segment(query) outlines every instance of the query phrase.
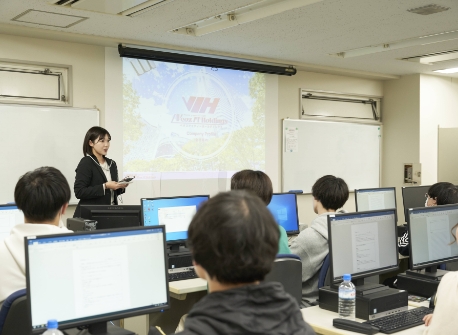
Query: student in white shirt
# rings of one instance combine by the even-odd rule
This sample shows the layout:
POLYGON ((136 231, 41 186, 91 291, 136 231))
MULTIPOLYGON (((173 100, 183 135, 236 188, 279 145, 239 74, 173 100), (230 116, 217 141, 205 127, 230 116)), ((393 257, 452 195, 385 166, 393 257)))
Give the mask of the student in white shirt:
POLYGON ((61 216, 66 211, 71 194, 68 182, 60 171, 52 167, 41 167, 22 176, 16 185, 14 193, 14 198, 17 206, 24 213, 24 224, 16 225, 6 239, 0 242, 0 307, 8 296, 17 291, 26 288, 25 265, 24 237, 31 235, 41 235, 65 233, 73 232, 64 227, 59 227, 61 216))

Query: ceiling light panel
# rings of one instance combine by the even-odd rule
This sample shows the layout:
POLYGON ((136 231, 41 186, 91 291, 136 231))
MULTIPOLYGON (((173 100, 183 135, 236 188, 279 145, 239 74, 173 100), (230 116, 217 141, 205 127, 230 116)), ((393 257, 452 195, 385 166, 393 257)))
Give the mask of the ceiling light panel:
POLYGON ((221 14, 197 21, 188 25, 173 29, 169 32, 194 36, 200 36, 232 27, 271 16, 290 10, 306 6, 315 3, 323 1, 324 0, 263 0, 254 4, 232 10, 221 14))
POLYGON ((449 51, 444 51, 411 57, 401 58, 401 60, 402 60, 430 65, 431 65, 442 62, 458 59, 458 50, 447 50, 449 51))
POLYGON ((436 70, 432 72, 434 72, 446 74, 449 74, 458 73, 458 68, 449 68, 451 69, 436 70))

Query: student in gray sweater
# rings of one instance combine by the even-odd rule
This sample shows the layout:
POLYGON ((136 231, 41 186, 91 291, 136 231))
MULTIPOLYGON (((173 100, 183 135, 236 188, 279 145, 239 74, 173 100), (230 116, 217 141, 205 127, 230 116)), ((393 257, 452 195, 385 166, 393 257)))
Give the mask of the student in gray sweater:
POLYGON ((297 255, 301 258, 302 264, 302 299, 301 308, 308 307, 318 299, 318 285, 319 275, 324 259, 329 252, 328 241, 327 216, 335 212, 345 204, 349 197, 348 187, 344 180, 331 175, 326 175, 317 180, 312 188, 313 204, 313 208, 318 217, 313 220, 310 226, 302 231, 292 242, 290 249, 292 253, 297 255))

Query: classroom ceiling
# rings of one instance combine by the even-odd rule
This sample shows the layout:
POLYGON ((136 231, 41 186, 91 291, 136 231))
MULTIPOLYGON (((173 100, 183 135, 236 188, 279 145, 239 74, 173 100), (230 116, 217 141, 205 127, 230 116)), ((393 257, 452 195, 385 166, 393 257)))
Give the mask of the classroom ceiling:
POLYGON ((107 14, 51 5, 48 0, 0 0, 0 24, 7 26, 13 35, 18 26, 91 36, 98 36, 121 42, 127 41, 176 49, 194 50, 208 53, 227 54, 243 58, 263 59, 305 67, 309 65, 324 68, 336 68, 394 76, 421 73, 435 74, 431 70, 458 67, 458 59, 430 65, 398 60, 402 58, 458 49, 458 39, 445 38, 440 42, 424 45, 418 45, 348 58, 329 56, 336 53, 374 45, 387 44, 401 40, 458 30, 458 0, 324 0, 240 25, 197 37, 171 33, 170 30, 244 6, 256 3, 261 0, 168 0, 156 8, 134 17, 107 14), (31 9, 37 11, 48 12, 88 18, 84 20, 69 18, 75 24, 65 28, 65 21, 56 26, 52 19, 46 26, 46 16, 29 13, 25 16, 41 24, 11 20, 31 9), (429 15, 414 14, 407 10, 430 4, 451 8, 449 10, 429 15))

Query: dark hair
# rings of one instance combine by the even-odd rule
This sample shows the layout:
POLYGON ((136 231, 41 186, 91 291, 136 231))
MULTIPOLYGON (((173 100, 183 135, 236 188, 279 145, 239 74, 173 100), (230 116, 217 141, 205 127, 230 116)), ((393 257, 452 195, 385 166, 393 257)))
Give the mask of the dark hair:
POLYGON ((71 195, 70 187, 66 179, 60 171, 53 167, 42 167, 21 176, 15 187, 14 196, 17 207, 22 211, 27 219, 33 220, 33 223, 39 223, 51 220, 55 218, 62 206, 69 202, 71 195))
POLYGON ((231 179, 231 190, 249 190, 253 192, 261 198, 267 206, 269 204, 272 198, 273 190, 272 183, 268 175, 261 171, 256 171, 247 169, 238 172, 233 175, 231 179))
POLYGON ((89 145, 89 141, 92 141, 94 144, 96 140, 97 140, 105 138, 106 134, 111 142, 111 136, 109 132, 105 129, 96 125, 88 130, 85 136, 83 144, 83 154, 84 156, 91 155, 93 154, 92 149, 93 148, 89 145))
POLYGON ((312 194, 315 199, 321 202, 324 208, 327 209, 336 210, 340 208, 345 204, 349 197, 349 192, 348 187, 344 180, 340 178, 331 175, 327 175, 318 179, 315 183, 312 188, 312 194))
POLYGON ((221 193, 211 198, 199 209, 189 225, 188 234, 188 244, 195 262, 203 267, 211 277, 222 283, 233 284, 250 283, 263 280, 266 274, 270 272, 272 264, 278 251, 279 230, 278 225, 265 205, 257 196, 247 191, 240 190, 221 193))
POLYGON ((435 200, 437 205, 442 205, 453 204, 458 203, 458 188, 451 183, 447 182, 440 182, 435 184, 434 184, 428 189, 428 193, 429 197, 435 200))

